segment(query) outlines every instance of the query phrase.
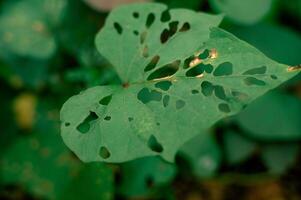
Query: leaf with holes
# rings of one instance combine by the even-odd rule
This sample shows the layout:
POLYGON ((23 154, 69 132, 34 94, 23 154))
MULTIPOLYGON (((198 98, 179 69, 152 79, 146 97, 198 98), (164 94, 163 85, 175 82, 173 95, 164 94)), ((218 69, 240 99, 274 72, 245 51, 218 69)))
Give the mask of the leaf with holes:
POLYGON ((69 99, 64 105, 61 111, 62 131, 62 136, 66 144, 81 159, 86 162, 96 161, 117 162, 122 162, 145 156, 158 155, 169 161, 173 161, 175 153, 185 142, 207 129, 220 119, 236 113, 252 100, 297 74, 293 68, 272 61, 254 48, 221 29, 215 28, 222 19, 218 16, 214 16, 182 9, 167 10, 164 5, 148 3, 125 6, 115 9, 109 16, 104 27, 97 36, 96 44, 99 51, 115 68, 123 83, 122 85, 99 86, 91 88, 69 99))

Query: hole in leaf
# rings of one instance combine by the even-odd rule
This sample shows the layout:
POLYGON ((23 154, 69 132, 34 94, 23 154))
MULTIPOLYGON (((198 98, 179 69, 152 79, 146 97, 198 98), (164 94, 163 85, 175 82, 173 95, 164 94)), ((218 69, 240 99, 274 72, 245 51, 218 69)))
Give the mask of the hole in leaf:
POLYGON ((181 32, 185 32, 189 30, 190 30, 190 24, 187 22, 185 22, 179 31, 181 32))
POLYGON ((111 116, 106 116, 104 119, 104 120, 109 121, 111 120, 111 116))
POLYGON ((98 118, 97 114, 94 112, 90 111, 89 115, 88 115, 82 123, 77 126, 77 130, 83 134, 87 133, 90 129, 90 123, 93 121, 97 120, 98 118))
POLYGON ((252 75, 261 74, 265 74, 267 69, 267 67, 265 66, 261 66, 263 67, 255 68, 251 69, 244 72, 243 75, 252 75))
POLYGON ((181 100, 177 100, 176 103, 176 109, 180 109, 184 107, 186 103, 184 102, 186 101, 181 100))
POLYGON ((199 91, 194 89, 194 90, 191 91, 192 94, 198 94, 199 92, 199 91))
POLYGON ((170 81, 162 81, 160 82, 159 82, 155 84, 155 87, 165 91, 168 91, 169 89, 172 84, 170 81))
POLYGON ((190 67, 190 64, 193 59, 195 59, 195 57, 193 56, 188 57, 190 58, 185 59, 184 63, 183 68, 186 69, 190 67))
POLYGON ((155 137, 156 136, 151 135, 148 141, 148 146, 151 150, 155 152, 160 153, 163 151, 163 147, 162 146, 157 140, 155 137))
POLYGON ((213 84, 207 81, 203 81, 205 82, 202 82, 201 86, 203 95, 206 96, 208 96, 212 95, 214 88, 213 84))
POLYGON ((199 58, 202 59, 207 59, 210 55, 210 51, 207 49, 199 55, 199 58))
POLYGON ((160 58, 158 55, 157 55, 153 57, 149 64, 145 67, 144 72, 150 71, 151 70, 155 68, 160 58))
POLYGON ((140 42, 142 45, 145 41, 147 35, 147 31, 143 31, 140 36, 140 42))
POLYGON ((204 72, 211 73, 213 69, 213 66, 209 64, 206 65, 202 63, 198 65, 194 67, 193 67, 186 72, 186 76, 189 77, 195 77, 200 75, 204 73, 204 72))
POLYGON ((163 106, 166 107, 167 107, 169 103, 170 97, 171 96, 167 95, 163 97, 163 106))
POLYGON ((169 25, 169 29, 165 29, 162 31, 160 39, 161 39, 161 43, 163 44, 167 42, 177 31, 179 22, 177 21, 172 21, 174 22, 170 22, 169 25))
POLYGON ((170 22, 169 25, 169 37, 173 36, 177 31, 178 30, 178 26, 179 22, 177 21, 172 21, 174 22, 170 22))
POLYGON ((231 112, 229 105, 225 103, 222 103, 218 105, 218 109, 222 112, 227 113, 231 112))
POLYGON ((159 92, 154 90, 149 91, 149 89, 147 88, 143 88, 142 91, 141 89, 137 95, 138 100, 139 100, 143 103, 145 104, 151 101, 161 101, 162 97, 162 93, 159 92))
POLYGON ((66 122, 65 125, 67 127, 69 127, 71 124, 68 122, 66 122))
POLYGON ((226 100, 226 96, 224 88, 221 86, 216 86, 214 87, 215 95, 216 97, 222 100, 226 100))
POLYGON ((255 85, 258 86, 263 86, 267 84, 263 81, 253 77, 248 77, 244 79, 244 83, 249 86, 255 85))
POLYGON ((155 15, 152 13, 150 13, 147 18, 146 23, 146 27, 149 28, 150 28, 150 27, 153 23, 155 19, 155 15))
MULTIPOLYGON (((194 67, 200 64, 205 65, 201 63, 201 62, 209 57, 210 53, 211 52, 207 49, 201 53, 197 52, 194 56, 191 56, 184 61, 184 63, 183 68, 186 69, 190 67, 194 67)), ((209 64, 205 66, 205 70, 207 73, 211 73, 213 69, 213 66, 209 64)))
POLYGON ((275 80, 279 78, 275 75, 271 75, 271 77, 270 75, 271 79, 274 79, 275 80))
POLYGON ((109 95, 103 98, 99 101, 99 104, 107 106, 105 105, 107 105, 111 102, 112 96, 113 95, 109 95))
POLYGON ((162 21, 160 22, 164 22, 162 23, 167 22, 171 20, 171 16, 169 10, 168 9, 166 10, 163 12, 162 12, 160 20, 162 21))
POLYGON ((162 45, 163 43, 164 45, 165 41, 166 43, 169 38, 169 33, 168 29, 164 29, 162 33, 161 34, 160 38, 162 45))
POLYGON ((152 80, 165 78, 173 75, 178 71, 180 64, 181 61, 179 60, 176 61, 170 64, 168 64, 158 69, 153 72, 148 76, 147 80, 152 80))
POLYGON ((201 66, 203 66, 205 72, 210 73, 213 71, 213 66, 209 64, 205 65, 206 64, 201 64, 201 66))
POLYGON ((149 56, 148 51, 148 47, 149 46, 145 45, 142 52, 143 57, 147 58, 149 56))
POLYGON ((134 12, 133 15, 134 18, 139 18, 139 13, 138 12, 134 12))
POLYGON ((120 24, 116 22, 114 23, 114 27, 118 34, 122 34, 123 29, 122 28, 120 24))
POLYGON ((104 159, 105 159, 109 158, 111 154, 110 153, 106 147, 102 146, 101 148, 100 146, 99 155, 104 159))
POLYGON ((139 34, 140 33, 136 30, 133 31, 134 35, 138 36, 139 34))
POLYGON ((220 64, 215 70, 213 74, 215 76, 224 76, 231 75, 233 72, 233 67, 232 63, 228 62, 223 62, 225 63, 220 64))
POLYGON ((130 122, 134 120, 134 118, 133 117, 129 117, 128 120, 130 122))
POLYGON ((160 123, 158 122, 155 124, 158 126, 160 126, 160 123))

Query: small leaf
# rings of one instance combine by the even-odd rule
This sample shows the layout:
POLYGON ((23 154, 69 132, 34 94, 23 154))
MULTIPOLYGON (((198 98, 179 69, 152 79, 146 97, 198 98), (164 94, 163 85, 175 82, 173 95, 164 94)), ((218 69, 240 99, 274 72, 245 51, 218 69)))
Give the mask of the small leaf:
POLYGON ((210 28, 218 25, 221 19, 219 16, 214 16, 182 9, 169 10, 162 4, 137 4, 120 7, 112 11, 107 20, 104 27, 96 37, 96 44, 99 51, 114 67, 122 81, 123 85, 98 86, 89 89, 69 99, 64 105, 61 111, 62 131, 63 138, 68 147, 82 160, 86 162, 97 161, 122 162, 145 156, 160 155, 167 160, 172 161, 178 149, 186 142, 198 134, 200 130, 206 130, 219 120, 223 118, 237 113, 248 103, 297 74, 298 72, 287 72, 288 66, 276 63, 265 56, 254 48, 230 34, 218 28, 210 28), (90 112, 94 112, 100 118, 90 123, 90 130, 84 135, 75 128, 87 118, 90 112), (192 77, 186 75, 187 71, 199 65, 200 55, 204 57, 200 63, 208 66, 201 72, 192 77), (265 74, 243 74, 249 70, 263 66, 267 68, 265 74), (105 159, 99 155, 99 149, 104 146, 110 151, 110 157, 105 159), (167 81, 171 83, 167 90, 157 87, 158 82, 167 81), (112 99, 108 105, 99 104, 100 100, 112 94, 112 99), (187 22, 191 28, 182 32, 177 30, 187 22), (160 151, 148 143, 152 136, 156 144, 160 147, 160 151), (146 23, 150 14, 155 16, 151 26, 146 23), (219 66, 225 66, 225 63, 232 63, 226 65, 226 71, 215 72, 219 66), (154 67, 148 68, 149 64, 158 56, 154 67), (122 31, 115 28, 114 23, 119 23, 122 31), (109 121, 104 119, 107 115, 111 117, 109 121), (139 13, 139 18, 135 17, 133 13, 139 13), (207 57, 201 54, 209 51, 207 57), (71 126, 65 126, 67 121, 71 126), (167 38, 162 42, 161 37, 167 38))

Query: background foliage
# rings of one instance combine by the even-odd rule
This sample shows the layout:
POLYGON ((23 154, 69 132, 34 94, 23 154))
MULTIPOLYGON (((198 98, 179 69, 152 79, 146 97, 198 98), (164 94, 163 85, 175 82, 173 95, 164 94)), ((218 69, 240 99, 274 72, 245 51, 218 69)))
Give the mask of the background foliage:
MULTIPOLYGON (((220 121, 211 129, 184 145, 178 153, 175 164, 170 164, 157 157, 148 157, 116 165, 97 163, 83 164, 70 152, 62 141, 59 129, 59 108, 71 96, 88 87, 100 85, 106 85, 120 82, 114 70, 97 52, 94 43, 94 37, 102 26, 110 10, 117 5, 132 1, 78 0, 2 0, 0 4, 0 92, 1 111, 0 120, 1 124, 0 147, 0 199, 131 199, 135 198, 158 199, 233 199, 238 195, 243 199, 301 199, 301 186, 299 181, 301 174, 300 164, 301 114, 301 94, 300 75, 282 86, 257 100, 237 116, 220 121)), ((250 0, 246 1, 232 0, 223 1, 219 0, 157 0, 173 8, 182 7, 212 13, 224 12, 226 17, 221 26, 238 37, 250 43, 276 61, 292 65, 301 64, 300 50, 301 46, 301 0, 286 1, 276 0, 250 0)))

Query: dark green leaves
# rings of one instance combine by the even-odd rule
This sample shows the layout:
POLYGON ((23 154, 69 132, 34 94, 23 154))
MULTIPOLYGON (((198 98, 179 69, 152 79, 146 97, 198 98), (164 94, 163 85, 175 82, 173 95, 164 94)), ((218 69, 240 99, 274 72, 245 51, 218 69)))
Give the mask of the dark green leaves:
POLYGON ((55 199, 70 200, 87 198, 88 199, 95 198, 107 200, 113 199, 112 195, 113 189, 113 175, 111 169, 103 164, 99 163, 92 163, 83 165, 75 159, 72 155, 63 145, 60 141, 59 136, 54 133, 48 131, 38 134, 34 134, 26 138, 19 137, 13 145, 8 148, 0 159, 1 166, 0 171, 1 179, 1 183, 8 184, 19 184, 27 191, 37 196, 49 199, 55 199))
POLYGON ((121 162, 149 155, 160 155, 167 160, 172 161, 177 150, 187 141, 203 130, 207 129, 220 119, 238 112, 251 101, 295 75, 294 71, 289 72, 287 66, 275 62, 267 58, 254 48, 230 34, 218 28, 212 28, 218 25, 221 17, 213 16, 182 9, 168 10, 162 4, 135 4, 135 5, 119 7, 113 11, 108 18, 104 27, 97 36, 96 44, 99 51, 114 67, 123 82, 123 85, 101 86, 91 88, 73 97, 65 103, 61 111, 62 135, 65 142, 82 160, 87 162, 96 161, 121 162), (78 129, 84 122, 89 129, 83 132, 78 129), (105 104, 101 101, 111 95, 110 101, 105 104), (106 156, 102 156, 102 150, 107 151, 106 156), (93 120, 87 120, 92 112, 93 120), (168 81, 168 87, 161 86, 168 81), (188 73, 191 69, 197 69, 192 72, 188 73))
POLYGON ((44 1, 36 0, 30 0, 28 1, 11 1, 6 3, 2 8, 2 12, 0 18, 0 27, 1 25, 0 38, 1 38, 0 43, 1 51, 4 50, 7 52, 15 54, 22 56, 31 57, 42 59, 48 58, 52 56, 55 52, 57 47, 53 36, 50 31, 46 20, 47 16, 44 12, 44 1), (33 6, 35 11, 33 13, 33 6))
POLYGON ((245 1, 237 0, 212 0, 208 1, 210 2, 213 8, 214 9, 221 12, 225 13, 227 17, 234 21, 238 23, 245 24, 253 24, 257 22, 263 18, 268 12, 271 8, 272 6, 273 0, 243 0, 245 1))
POLYGON ((301 110, 301 104, 300 99, 296 98, 296 97, 278 92, 272 92, 255 101, 251 105, 238 115, 236 119, 241 126, 243 128, 247 131, 250 136, 260 139, 267 140, 276 140, 278 141, 300 139, 301 137, 301 123, 300 125, 301 118, 300 114, 301 110))

